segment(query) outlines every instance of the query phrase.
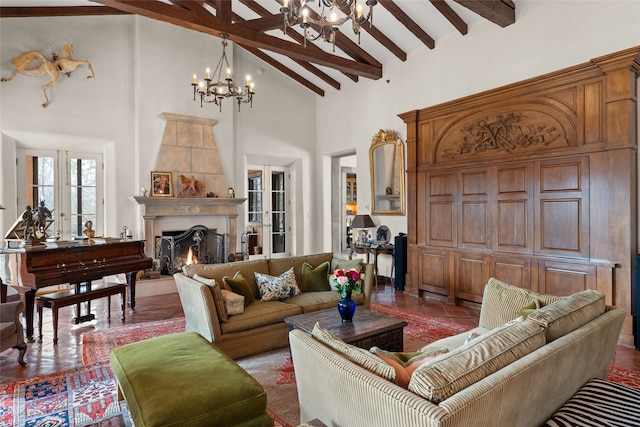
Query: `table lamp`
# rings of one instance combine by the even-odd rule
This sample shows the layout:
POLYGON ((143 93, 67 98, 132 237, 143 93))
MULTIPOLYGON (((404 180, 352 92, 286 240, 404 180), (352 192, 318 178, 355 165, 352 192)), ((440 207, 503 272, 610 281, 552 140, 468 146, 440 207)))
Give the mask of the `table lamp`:
POLYGON ((353 219, 350 226, 353 229, 358 229, 358 237, 355 244, 360 245, 366 243, 367 228, 372 228, 376 226, 372 219, 367 213, 363 215, 356 215, 353 219))

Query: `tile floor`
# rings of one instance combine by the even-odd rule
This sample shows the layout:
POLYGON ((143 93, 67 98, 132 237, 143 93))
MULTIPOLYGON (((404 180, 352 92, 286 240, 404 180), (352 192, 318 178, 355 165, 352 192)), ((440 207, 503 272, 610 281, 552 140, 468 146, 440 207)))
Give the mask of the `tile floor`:
MULTIPOLYGON (((5 383, 13 379, 22 379, 74 368, 82 365, 82 336, 84 332, 137 323, 181 317, 183 313, 178 294, 170 294, 136 299, 136 312, 127 314, 125 322, 121 322, 117 299, 112 297, 112 315, 110 323, 106 318, 107 299, 92 301, 92 310, 96 315, 97 319, 87 323, 76 325, 69 320, 73 317, 73 307, 67 307, 60 310, 59 340, 57 347, 52 344, 52 326, 51 311, 46 309, 43 320, 44 340, 30 343, 25 359, 28 364, 23 368, 16 363, 17 350, 8 350, 0 354, 0 383, 5 383)), ((420 298, 397 291, 391 286, 379 285, 371 300, 400 308, 439 317, 470 326, 477 326, 479 311, 477 307, 453 306, 431 298, 420 298)), ((622 367, 640 371, 640 351, 618 346, 615 357, 614 363, 622 367)))

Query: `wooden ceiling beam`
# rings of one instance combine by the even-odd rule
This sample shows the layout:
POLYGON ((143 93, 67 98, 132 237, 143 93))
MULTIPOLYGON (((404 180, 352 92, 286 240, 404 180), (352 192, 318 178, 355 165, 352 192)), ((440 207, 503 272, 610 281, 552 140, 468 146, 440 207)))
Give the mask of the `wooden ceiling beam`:
POLYGON ((216 17, 222 21, 228 23, 232 23, 232 2, 228 0, 215 0, 216 17))
POLYGON ((258 49, 265 49, 297 59, 314 63, 357 75, 373 79, 378 79, 382 77, 382 66, 350 60, 326 53, 320 55, 297 44, 245 28, 239 25, 223 22, 217 18, 203 19, 195 16, 189 12, 156 0, 93 0, 104 5, 128 12, 169 23, 216 36, 220 36, 221 33, 229 34, 229 38, 234 42, 258 49))
POLYGON ((505 27, 515 23, 515 3, 511 0, 454 0, 458 3, 488 20, 502 27, 505 27))
POLYGON ((468 26, 456 12, 443 0, 430 0, 430 3, 452 24, 462 35, 466 35, 468 32, 468 26))
MULTIPOLYGON (((340 91, 340 82, 339 82, 321 70, 305 61, 303 61, 292 59, 301 66, 309 71, 336 89, 340 91)), ((241 0, 242 3, 258 15, 268 15, 271 13, 262 6, 252 0, 241 0)), ((287 34, 299 43, 303 43, 303 36, 294 31, 289 31, 287 34)), ((306 48, 315 49, 321 52, 323 51, 313 44, 309 44, 306 48)), ((242 19, 236 16, 236 18, 240 23, 242 19)), ((282 18, 279 14, 279 16, 282 24, 282 18)), ((247 24, 249 21, 245 21, 247 24)))
POLYGON ((238 45, 262 60, 280 71, 291 78, 295 80, 312 91, 321 96, 325 94, 324 90, 310 82, 301 76, 263 52, 258 49, 251 46, 246 46, 239 42, 238 45))
MULTIPOLYGON (((362 31, 363 30, 370 34, 373 38, 381 44, 402 61, 406 61, 407 54, 397 45, 376 27, 372 23, 368 23, 360 27, 362 31)), ((339 9, 346 15, 347 15, 351 12, 349 8, 343 7, 339 9)))
POLYGON ((400 22, 412 33, 428 47, 431 49, 435 48, 435 40, 425 32, 422 28, 391 0, 378 0, 378 3, 384 7, 400 22))
POLYGON ((173 4, 186 10, 190 11, 197 16, 206 19, 212 17, 210 12, 204 8, 205 0, 168 0, 173 4))
POLYGON ((270 14, 272 15, 263 16, 259 18, 248 20, 243 21, 242 24, 244 26, 255 31, 263 32, 284 27, 283 26, 283 17, 279 14, 270 14))
POLYGON ((112 15, 127 15, 132 13, 105 6, 58 6, 54 7, 0 7, 0 17, 4 18, 27 17, 43 17, 76 16, 89 16, 112 15))

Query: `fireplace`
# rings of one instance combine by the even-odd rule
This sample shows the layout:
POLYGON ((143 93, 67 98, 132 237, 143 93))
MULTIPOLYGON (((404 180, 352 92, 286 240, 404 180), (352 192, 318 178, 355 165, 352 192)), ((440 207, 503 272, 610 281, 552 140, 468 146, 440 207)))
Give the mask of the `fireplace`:
POLYGON ((161 273, 165 275, 172 275, 177 272, 180 272, 183 266, 192 263, 201 263, 208 264, 225 262, 225 238, 224 234, 219 234, 216 229, 211 229, 201 225, 197 225, 183 231, 163 231, 161 236, 155 236, 155 252, 160 264, 161 273))

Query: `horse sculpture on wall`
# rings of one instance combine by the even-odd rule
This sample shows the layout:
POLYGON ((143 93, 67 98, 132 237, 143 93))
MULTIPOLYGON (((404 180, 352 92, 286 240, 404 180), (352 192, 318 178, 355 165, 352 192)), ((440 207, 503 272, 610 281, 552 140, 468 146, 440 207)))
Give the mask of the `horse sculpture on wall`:
POLYGON ((60 72, 68 75, 78 67, 82 65, 87 66, 91 73, 87 79, 96 77, 91 64, 88 60, 77 60, 72 58, 73 44, 66 44, 63 49, 62 54, 54 52, 51 61, 39 51, 28 51, 12 59, 11 62, 15 69, 14 73, 8 78, 3 77, 0 81, 4 82, 10 81, 19 73, 29 76, 43 76, 48 74, 51 79, 47 84, 42 87, 46 102, 42 105, 45 109, 49 104, 49 99, 47 95, 46 90, 56 86, 59 80, 60 72))

